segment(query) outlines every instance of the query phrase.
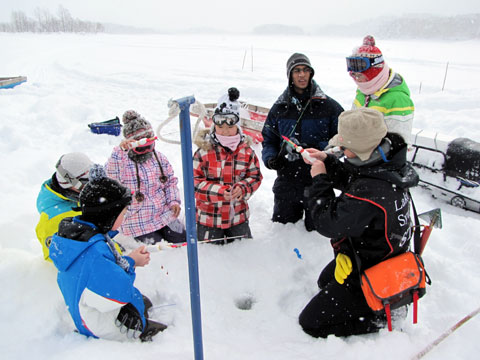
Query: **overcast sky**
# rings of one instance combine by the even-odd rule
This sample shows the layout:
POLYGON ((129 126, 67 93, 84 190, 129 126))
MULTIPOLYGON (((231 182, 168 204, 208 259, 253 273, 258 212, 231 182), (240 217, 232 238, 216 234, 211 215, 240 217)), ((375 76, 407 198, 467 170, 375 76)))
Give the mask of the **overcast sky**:
POLYGON ((118 0, 0 0, 0 22, 10 22, 11 11, 23 11, 28 16, 33 18, 35 8, 48 9, 52 15, 56 15, 59 4, 69 10, 72 16, 79 19, 105 23, 112 23, 168 30, 183 29, 201 26, 216 28, 246 31, 252 30, 255 26, 274 23, 299 26, 305 29, 330 24, 350 24, 358 20, 363 20, 393 15, 414 14, 430 14, 447 16, 472 13, 480 13, 480 0, 387 0, 379 1, 353 0, 306 0, 300 1, 282 0, 118 0))

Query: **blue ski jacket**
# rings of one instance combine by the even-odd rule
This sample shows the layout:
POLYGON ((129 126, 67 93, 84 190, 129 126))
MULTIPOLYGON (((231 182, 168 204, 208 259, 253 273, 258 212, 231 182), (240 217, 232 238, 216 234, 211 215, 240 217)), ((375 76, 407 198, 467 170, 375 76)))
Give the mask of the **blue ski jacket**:
MULTIPOLYGON (((130 303, 136 308, 142 321, 143 328, 145 328, 144 305, 142 294, 133 285, 135 279, 134 260, 128 256, 124 256, 130 265, 127 272, 116 263, 114 255, 107 243, 104 234, 99 233, 93 224, 83 221, 77 217, 64 219, 60 224, 58 233, 53 236, 50 248, 50 257, 58 270, 58 276, 57 281, 71 316, 79 332, 84 335, 99 338, 109 338, 114 339, 121 331, 115 327, 115 320, 121 307, 130 303), (115 337, 110 333, 116 332, 115 337)), ((116 235, 118 231, 111 231, 107 234, 111 237, 116 235)))

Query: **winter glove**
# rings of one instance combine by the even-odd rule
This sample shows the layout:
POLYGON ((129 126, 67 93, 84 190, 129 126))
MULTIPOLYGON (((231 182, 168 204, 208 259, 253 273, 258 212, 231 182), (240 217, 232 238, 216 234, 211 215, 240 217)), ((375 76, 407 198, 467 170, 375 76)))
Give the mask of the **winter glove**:
POLYGON ((347 278, 352 271, 352 264, 351 259, 347 255, 340 253, 339 253, 336 258, 336 265, 334 275, 336 280, 339 284, 343 284, 345 279, 347 278))
POLYGON ((267 161, 267 167, 270 169, 275 170, 279 170, 283 168, 285 163, 285 161, 284 160, 277 157, 276 158, 272 158, 267 161))
POLYGON ((138 338, 142 331, 142 321, 139 313, 135 307, 130 303, 129 303, 120 309, 119 313, 115 322, 116 326, 120 328, 120 333, 126 333, 128 338, 138 338))
POLYGON ((301 155, 291 146, 287 146, 287 152, 286 159, 291 162, 301 159, 301 155))
MULTIPOLYGON (((287 153, 286 157, 288 161, 292 161, 290 162, 296 161, 302 158, 301 154, 297 150, 297 149, 290 145, 286 146, 287 153)), ((294 144, 303 148, 304 149, 309 147, 311 147, 304 143, 300 143, 296 138, 290 138, 290 139, 294 144)))
POLYGON ((278 154, 275 158, 272 158, 268 159, 267 164, 266 164, 268 168, 274 170, 278 170, 282 169, 285 165, 287 161, 285 157, 287 153, 287 144, 283 143, 278 154))

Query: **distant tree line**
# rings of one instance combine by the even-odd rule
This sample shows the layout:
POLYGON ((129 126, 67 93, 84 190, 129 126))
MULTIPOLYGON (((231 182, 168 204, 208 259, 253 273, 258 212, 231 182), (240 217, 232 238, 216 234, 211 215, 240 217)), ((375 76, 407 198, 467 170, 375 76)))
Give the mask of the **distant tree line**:
POLYGON ((397 39, 434 39, 459 40, 480 39, 480 14, 469 14, 443 17, 417 14, 419 15, 406 15, 399 17, 377 18, 359 22, 348 25, 331 25, 318 28, 314 33, 325 35, 356 36, 362 37, 365 34, 380 35, 384 38, 397 39))
POLYGON ((29 18, 23 11, 13 11, 11 15, 11 23, 0 23, 0 32, 29 32, 40 33, 63 32, 77 33, 80 32, 96 33, 105 31, 104 26, 100 23, 96 23, 88 21, 83 21, 72 17, 69 10, 60 5, 57 12, 57 16, 52 15, 48 10, 42 9, 37 7, 34 11, 34 18, 29 18))
POLYGON ((258 26, 253 29, 253 33, 257 35, 303 35, 305 34, 302 28, 296 26, 292 26, 279 24, 267 24, 258 26))

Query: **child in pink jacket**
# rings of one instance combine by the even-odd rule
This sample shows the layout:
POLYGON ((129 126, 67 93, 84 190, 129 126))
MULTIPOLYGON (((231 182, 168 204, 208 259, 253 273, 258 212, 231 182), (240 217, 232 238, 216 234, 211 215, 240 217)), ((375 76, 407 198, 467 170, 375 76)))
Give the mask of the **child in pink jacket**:
POLYGON ((167 158, 161 153, 155 149, 154 133, 151 124, 135 111, 130 110, 123 113, 123 134, 125 138, 118 146, 114 147, 113 151, 105 166, 107 175, 130 189, 134 192, 133 200, 127 211, 124 221, 121 227, 121 232, 125 235, 134 237, 138 241, 149 243, 155 243, 163 239, 169 242, 178 243, 186 241, 185 231, 177 219, 180 213, 180 194, 177 186, 178 180, 174 175, 173 169, 167 158), (135 147, 137 141, 143 139, 141 145, 135 147))

